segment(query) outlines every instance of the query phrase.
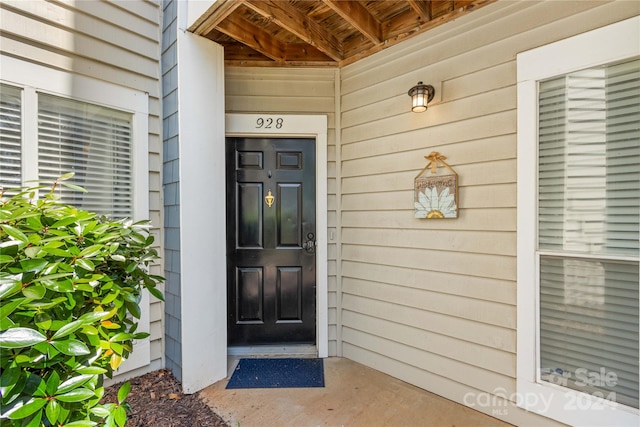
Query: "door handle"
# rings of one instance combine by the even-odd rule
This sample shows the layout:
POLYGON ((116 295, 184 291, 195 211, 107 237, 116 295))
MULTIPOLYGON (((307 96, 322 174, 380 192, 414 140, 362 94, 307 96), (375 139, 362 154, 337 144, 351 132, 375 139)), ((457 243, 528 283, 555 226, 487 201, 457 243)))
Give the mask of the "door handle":
POLYGON ((303 243, 302 248, 308 253, 315 253, 316 241, 314 240, 315 236, 313 233, 309 233, 308 232, 307 237, 308 240, 303 243))

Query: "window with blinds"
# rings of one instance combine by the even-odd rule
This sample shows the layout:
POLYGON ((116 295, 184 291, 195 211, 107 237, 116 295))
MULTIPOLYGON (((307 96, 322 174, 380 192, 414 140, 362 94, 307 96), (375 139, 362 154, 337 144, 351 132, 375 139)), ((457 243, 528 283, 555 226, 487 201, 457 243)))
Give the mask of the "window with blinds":
POLYGON ((22 177, 21 174, 21 151, 22 129, 22 89, 4 84, 0 84, 0 186, 5 189, 17 188, 21 186, 22 177))
POLYGON ((61 187, 61 199, 80 208, 111 216, 115 218, 132 217, 133 195, 132 168, 132 114, 87 103, 46 94, 38 93, 38 176, 41 181, 51 181, 66 173, 75 172, 73 183, 87 189, 87 194, 61 187))
POLYGON ((539 83, 538 250, 540 290, 540 365, 542 379, 636 408, 639 401, 639 366, 640 192, 640 59, 580 71, 539 83))

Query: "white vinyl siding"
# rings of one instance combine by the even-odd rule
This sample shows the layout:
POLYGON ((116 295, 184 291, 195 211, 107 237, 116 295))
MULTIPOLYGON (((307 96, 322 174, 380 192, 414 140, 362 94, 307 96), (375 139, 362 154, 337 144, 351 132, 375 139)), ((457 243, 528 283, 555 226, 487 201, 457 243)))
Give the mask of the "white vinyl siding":
MULTIPOLYGON (((133 91, 143 102, 147 116, 142 125, 133 126, 134 140, 144 142, 147 151, 143 153, 133 152, 132 159, 143 162, 144 182, 148 182, 146 193, 134 199, 132 203, 145 205, 145 213, 140 212, 141 217, 151 218, 156 251, 162 252, 161 182, 160 178, 162 151, 161 133, 160 70, 160 28, 161 10, 158 2, 148 1, 107 2, 101 1, 84 1, 76 2, 65 0, 57 2, 7 0, 0 2, 0 20, 2 27, 0 38, 0 78, 6 84, 17 87, 25 87, 27 78, 32 80, 26 98, 37 100, 34 89, 52 86, 46 93, 93 104, 104 105, 91 97, 104 97, 103 87, 117 88, 105 90, 119 96, 120 90, 133 91), (29 75, 12 73, 20 63, 41 67, 45 71, 29 75), (49 77, 52 70, 64 74, 64 78, 53 81, 49 77), (137 134, 142 128, 144 135, 137 134)), ((145 312, 150 315, 150 339, 147 345, 147 363, 137 373, 162 367, 162 317, 161 303, 151 297, 151 308, 145 312)), ((31 179, 38 179, 38 164, 33 162, 37 153, 22 151, 22 182, 26 173, 31 179)), ((37 121, 21 130, 25 138, 37 139, 37 121)), ((152 274, 163 275, 161 260, 151 268, 152 274)), ((131 107, 120 108, 113 104, 108 106, 129 113, 131 107)), ((143 182, 139 176, 134 176, 133 185, 143 182)), ((138 101, 132 100, 129 105, 137 105, 138 101)))

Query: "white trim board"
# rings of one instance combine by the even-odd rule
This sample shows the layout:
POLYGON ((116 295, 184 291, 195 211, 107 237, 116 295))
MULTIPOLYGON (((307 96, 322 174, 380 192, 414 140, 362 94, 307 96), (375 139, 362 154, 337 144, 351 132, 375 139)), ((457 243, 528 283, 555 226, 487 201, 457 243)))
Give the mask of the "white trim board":
MULTIPOLYGON (((327 237, 328 233, 327 228, 327 117, 323 115, 254 114, 226 114, 226 136, 265 137, 300 137, 315 138, 316 142, 316 275, 316 302, 317 306, 316 317, 316 341, 318 357, 328 357, 328 275, 327 268, 328 258, 327 237), (262 119, 263 126, 258 125, 258 119, 262 119), (272 126, 266 127, 270 120, 272 126)), ((226 313, 226 304, 223 309, 226 313)))
POLYGON ((178 83, 179 174, 180 234, 180 326, 182 383, 185 393, 194 393, 227 376, 226 348, 227 337, 226 310, 226 234, 224 201, 225 188, 224 171, 224 79, 223 48, 207 39, 187 32, 177 31, 178 83))

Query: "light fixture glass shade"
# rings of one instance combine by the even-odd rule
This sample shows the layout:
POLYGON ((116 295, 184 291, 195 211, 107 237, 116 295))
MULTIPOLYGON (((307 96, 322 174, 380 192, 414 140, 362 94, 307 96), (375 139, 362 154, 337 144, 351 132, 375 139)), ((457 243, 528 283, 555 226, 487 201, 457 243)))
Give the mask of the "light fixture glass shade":
POLYGON ((408 94, 412 99, 412 112, 423 112, 427 110, 427 105, 433 98, 435 94, 435 89, 430 85, 424 85, 421 80, 417 85, 413 87, 409 90, 408 94))

